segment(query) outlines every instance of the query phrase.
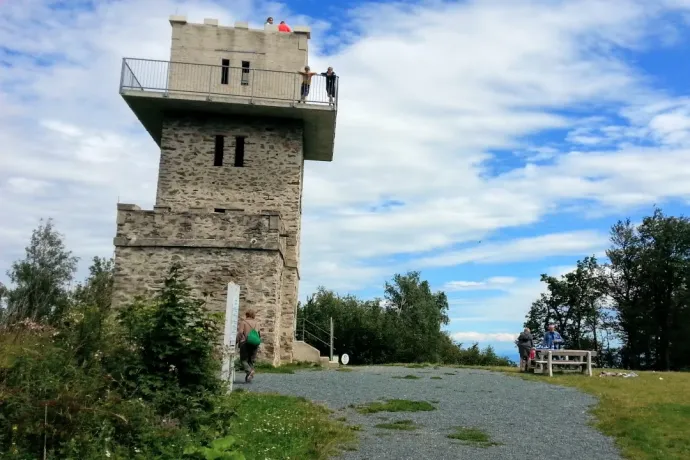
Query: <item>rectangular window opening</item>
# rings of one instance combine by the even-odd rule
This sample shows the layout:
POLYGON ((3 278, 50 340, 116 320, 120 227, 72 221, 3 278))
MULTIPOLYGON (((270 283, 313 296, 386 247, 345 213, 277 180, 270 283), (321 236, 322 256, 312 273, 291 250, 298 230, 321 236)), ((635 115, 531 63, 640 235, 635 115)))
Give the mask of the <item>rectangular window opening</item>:
POLYGON ((241 84, 244 85, 248 85, 249 83, 250 62, 248 61, 242 61, 242 67, 241 84))
POLYGON ((214 212, 217 213, 225 213, 225 209, 221 208, 214 208, 214 212))
POLYGON ((224 141, 225 137, 221 135, 217 135, 215 138, 214 159, 214 166, 223 166, 224 145, 224 141))
POLYGON ((235 139, 235 158, 234 167, 243 167, 244 165, 245 141, 245 137, 241 136, 237 136, 235 139))
POLYGON ((230 63, 229 59, 222 59, 221 80, 221 84, 227 85, 229 81, 229 69, 230 63))

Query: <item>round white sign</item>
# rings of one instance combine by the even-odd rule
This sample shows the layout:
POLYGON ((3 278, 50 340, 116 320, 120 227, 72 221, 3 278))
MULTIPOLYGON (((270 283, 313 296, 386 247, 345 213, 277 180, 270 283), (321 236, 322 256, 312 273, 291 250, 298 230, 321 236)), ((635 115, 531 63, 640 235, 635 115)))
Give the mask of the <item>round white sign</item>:
POLYGON ((346 354, 342 354, 341 357, 341 361, 343 365, 347 365, 349 361, 349 356, 346 354))

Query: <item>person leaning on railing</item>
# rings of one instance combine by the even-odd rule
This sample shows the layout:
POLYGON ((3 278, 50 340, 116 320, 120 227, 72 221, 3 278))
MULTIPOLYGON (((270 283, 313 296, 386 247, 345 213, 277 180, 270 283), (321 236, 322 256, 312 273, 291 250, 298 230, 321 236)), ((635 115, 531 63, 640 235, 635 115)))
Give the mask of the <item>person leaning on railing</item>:
POLYGON ((309 93, 311 82, 312 77, 317 74, 315 72, 311 72, 309 66, 305 66, 304 71, 299 71, 303 78, 303 81, 301 87, 301 97, 300 102, 304 103, 309 93))
POLYGON ((329 104, 333 106, 336 93, 336 75, 332 67, 328 67, 326 72, 321 73, 321 75, 325 76, 326 82, 326 89, 329 100, 329 104))

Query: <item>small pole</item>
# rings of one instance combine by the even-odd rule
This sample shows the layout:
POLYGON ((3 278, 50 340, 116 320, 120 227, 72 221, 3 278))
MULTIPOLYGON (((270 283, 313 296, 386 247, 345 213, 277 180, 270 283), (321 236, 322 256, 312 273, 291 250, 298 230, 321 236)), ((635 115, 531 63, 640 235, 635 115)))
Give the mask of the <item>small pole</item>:
POLYGON ((333 319, 331 316, 330 321, 330 361, 333 361, 333 344, 334 326, 333 319))
POLYGON ((591 351, 588 351, 587 354, 587 372, 588 376, 592 376, 592 355, 591 351))
POLYGON ((552 352, 550 349, 548 352, 547 358, 547 362, 549 377, 553 377, 552 358, 552 352))

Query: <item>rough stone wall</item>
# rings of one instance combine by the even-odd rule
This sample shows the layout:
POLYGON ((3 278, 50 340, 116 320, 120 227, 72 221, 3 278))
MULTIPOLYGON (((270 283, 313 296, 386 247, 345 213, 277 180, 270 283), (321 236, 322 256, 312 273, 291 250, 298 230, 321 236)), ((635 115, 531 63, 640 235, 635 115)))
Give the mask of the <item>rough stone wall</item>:
POLYGON ((249 215, 241 213, 221 214, 216 213, 168 212, 164 210, 143 211, 132 205, 119 205, 115 257, 114 297, 113 304, 115 308, 126 305, 139 295, 150 296, 160 289, 163 280, 173 262, 179 261, 194 295, 205 300, 209 311, 225 312, 227 283, 232 282, 240 285, 240 316, 249 308, 256 310, 264 343, 259 357, 277 364, 285 354, 281 349, 283 335, 282 324, 281 292, 284 286, 284 238, 279 235, 284 230, 277 215, 249 215))
POLYGON ((294 72, 301 70, 307 65, 308 53, 308 41, 306 35, 294 33, 279 33, 262 30, 255 30, 200 24, 187 24, 172 23, 171 62, 177 62, 221 66, 223 59, 230 59, 230 67, 241 68, 241 61, 249 61, 251 69, 259 69, 294 72))
POLYGON ((286 266, 282 272, 281 283, 281 314, 280 337, 280 359, 284 362, 292 362, 292 356, 298 296, 299 277, 297 268, 286 266))
POLYGON ((192 207, 231 209, 240 209, 246 212, 259 212, 263 210, 279 211, 287 232, 294 235, 298 234, 300 226, 303 167, 302 128, 299 121, 255 119, 244 117, 231 117, 209 116, 204 118, 169 115, 163 124, 156 206, 169 206, 173 210, 187 210, 192 207), (225 135, 223 166, 214 166, 215 135, 225 135), (245 136, 244 167, 234 167, 236 136, 245 136))

